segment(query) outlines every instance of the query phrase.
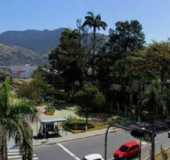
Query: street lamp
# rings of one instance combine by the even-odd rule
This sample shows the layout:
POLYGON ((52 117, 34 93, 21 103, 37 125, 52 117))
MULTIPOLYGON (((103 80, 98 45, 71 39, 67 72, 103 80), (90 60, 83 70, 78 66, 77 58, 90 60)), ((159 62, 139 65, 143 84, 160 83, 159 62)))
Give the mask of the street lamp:
POLYGON ((115 125, 117 124, 113 125, 112 124, 108 126, 106 131, 105 134, 105 139, 104 152, 104 160, 107 160, 107 145, 108 135, 110 128, 114 127, 119 128, 121 128, 127 130, 131 130, 129 128, 119 125, 115 125))

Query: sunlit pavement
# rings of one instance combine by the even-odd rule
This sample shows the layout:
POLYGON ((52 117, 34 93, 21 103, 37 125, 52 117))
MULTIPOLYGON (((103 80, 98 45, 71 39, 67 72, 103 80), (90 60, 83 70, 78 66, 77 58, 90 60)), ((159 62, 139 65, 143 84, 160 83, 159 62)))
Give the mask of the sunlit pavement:
MULTIPOLYGON (((60 143, 56 145, 47 145, 41 146, 35 149, 36 152, 40 159, 41 160, 79 160, 85 155, 93 153, 99 153, 103 155, 104 157, 104 135, 99 135, 101 136, 96 136, 82 139, 60 143)), ((113 151, 118 148, 122 144, 129 140, 133 139, 128 133, 122 130, 119 131, 115 133, 110 133, 108 137, 108 159, 110 160, 112 159, 113 151)))
MULTIPOLYGON (((93 153, 99 153, 103 155, 104 157, 104 135, 100 135, 98 136, 94 136, 92 137, 65 142, 52 145, 43 145, 35 148, 35 152, 36 152, 40 160, 79 160, 85 155, 93 153)), ((115 150, 121 146, 119 145, 121 145, 129 140, 133 139, 129 134, 128 132, 121 130, 115 133, 109 133, 108 140, 108 160, 109 160, 113 159, 112 155, 115 150)), ((156 152, 160 152, 160 145, 163 144, 163 147, 166 148, 170 145, 170 139, 168 139, 167 133, 163 133, 163 134, 158 135, 155 140, 156 148, 156 152)), ((142 159, 144 159, 149 156, 150 152, 151 149, 150 144, 144 142, 143 144, 142 142, 142 159)))

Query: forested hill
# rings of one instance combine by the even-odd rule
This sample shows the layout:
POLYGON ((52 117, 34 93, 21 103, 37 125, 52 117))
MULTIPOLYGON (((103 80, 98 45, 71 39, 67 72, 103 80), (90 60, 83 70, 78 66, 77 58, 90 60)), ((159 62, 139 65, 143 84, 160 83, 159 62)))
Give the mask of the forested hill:
POLYGON ((64 28, 57 28, 59 29, 51 30, 44 30, 42 31, 38 30, 34 30, 16 31, 7 31, 0 34, 0 43, 12 46, 20 46, 29 49, 33 50, 33 51, 38 53, 47 54, 49 51, 50 50, 58 45, 61 33, 64 31, 64 28))
POLYGON ((17 46, 13 46, 13 47, 2 44, 0 44, 0 66, 4 66, 17 65, 21 65, 30 64, 34 65, 45 64, 47 63, 47 57, 46 59, 45 55, 41 56, 36 53, 37 52, 32 51, 32 50, 17 46))

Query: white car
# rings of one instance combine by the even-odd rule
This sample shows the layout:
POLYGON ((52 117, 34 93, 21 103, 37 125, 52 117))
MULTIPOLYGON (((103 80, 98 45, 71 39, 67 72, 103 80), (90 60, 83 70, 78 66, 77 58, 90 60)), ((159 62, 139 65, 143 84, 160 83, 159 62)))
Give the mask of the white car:
POLYGON ((101 155, 96 153, 97 154, 91 154, 84 156, 85 157, 81 160, 104 160, 102 156, 101 155))

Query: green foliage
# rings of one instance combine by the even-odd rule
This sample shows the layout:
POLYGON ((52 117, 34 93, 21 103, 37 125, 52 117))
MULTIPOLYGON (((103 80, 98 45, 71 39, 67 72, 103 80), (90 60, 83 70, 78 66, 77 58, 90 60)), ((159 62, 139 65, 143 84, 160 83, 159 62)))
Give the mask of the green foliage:
POLYGON ((92 76, 94 76, 95 71, 94 60, 96 52, 96 39, 97 41, 96 34, 97 30, 100 30, 102 28, 104 30, 105 30, 107 26, 106 22, 102 20, 101 15, 97 14, 99 15, 95 15, 93 12, 88 12, 86 17, 85 15, 85 19, 84 22, 82 26, 83 30, 85 28, 90 28, 91 30, 91 27, 93 31, 92 32, 93 34, 92 45, 93 43, 92 47, 92 51, 89 56, 88 59, 88 63, 91 65, 92 69, 92 76))
MULTIPOLYGON (((65 129, 70 131, 71 130, 84 130, 86 125, 86 121, 84 119, 80 119, 72 117, 71 117, 69 118, 68 118, 64 125, 64 127, 65 129)), ((92 128, 93 126, 90 124, 88 124, 88 128, 92 128)))
POLYGON ((23 147, 20 147, 24 150, 23 157, 29 157, 26 159, 31 160, 32 158, 32 131, 28 124, 28 118, 32 118, 36 113, 36 111, 34 107, 30 102, 23 99, 14 99, 12 88, 11 84, 9 80, 6 80, 0 89, 0 125, 1 131, 0 142, 4 142, 3 143, 0 149, 1 149, 2 153, 2 159, 6 159, 7 153, 6 147, 7 143, 7 136, 15 138, 17 134, 18 140, 18 144, 23 147))
POLYGON ((83 79, 83 72, 86 59, 85 52, 85 51, 81 44, 80 40, 81 36, 78 30, 74 30, 66 29, 62 34, 60 40, 60 45, 51 52, 49 56, 49 62, 51 66, 51 70, 55 73, 57 73, 58 76, 64 79, 64 89, 70 94, 76 90, 77 88, 76 84, 77 82, 79 88, 81 84, 83 79))
POLYGON ((108 121, 109 125, 114 125, 119 124, 124 125, 128 124, 128 123, 130 119, 125 117, 115 116, 111 117, 108 121))
POLYGON ((143 108, 145 108, 145 110, 149 111, 150 115, 150 119, 158 117, 156 118, 158 118, 165 116, 164 114, 165 114, 164 110, 165 106, 165 102, 163 96, 163 94, 161 90, 161 85, 160 80, 153 80, 151 85, 147 87, 147 88, 145 92, 144 98, 142 102, 143 108))
POLYGON ((48 106, 46 109, 46 114, 51 115, 53 115, 55 112, 55 107, 53 106, 48 106))
POLYGON ((117 56, 114 58, 120 58, 128 55, 136 50, 143 48, 144 42, 145 42, 144 39, 145 38, 144 34, 142 30, 142 26, 137 20, 133 20, 131 21, 123 21, 125 22, 120 21, 116 23, 116 25, 115 29, 110 30, 109 40, 105 47, 106 51, 117 56))
POLYGON ((90 112, 88 113, 98 111, 103 107, 105 103, 105 99, 104 95, 100 92, 99 91, 97 87, 93 85, 89 84, 87 85, 86 85, 82 88, 83 89, 79 91, 75 94, 74 99, 77 104, 80 105, 80 110, 83 112, 90 112))
POLYGON ((60 74, 60 72, 64 72, 67 67, 73 62, 76 61, 80 66, 83 65, 84 51, 82 47, 81 48, 80 39, 80 34, 77 30, 73 30, 67 29, 62 33, 60 40, 60 45, 51 52, 49 56, 49 61, 52 67, 52 69, 57 70, 60 74))
POLYGON ((153 42, 153 43, 143 50, 139 51, 130 57, 129 56, 130 63, 131 61, 131 66, 130 70, 139 74, 145 76, 145 78, 150 77, 158 77, 162 80, 160 81, 167 81, 165 80, 169 78, 169 72, 170 54, 170 42, 163 42, 157 43, 159 42, 153 42))
POLYGON ((51 89, 45 80, 43 80, 43 77, 39 74, 37 74, 34 78, 33 80, 29 81, 22 82, 17 88, 17 92, 18 96, 25 98, 29 98, 28 99, 33 101, 33 103, 38 104, 42 103, 44 100, 44 96, 46 96, 46 93, 47 95, 49 91, 50 93, 50 89, 51 89))

